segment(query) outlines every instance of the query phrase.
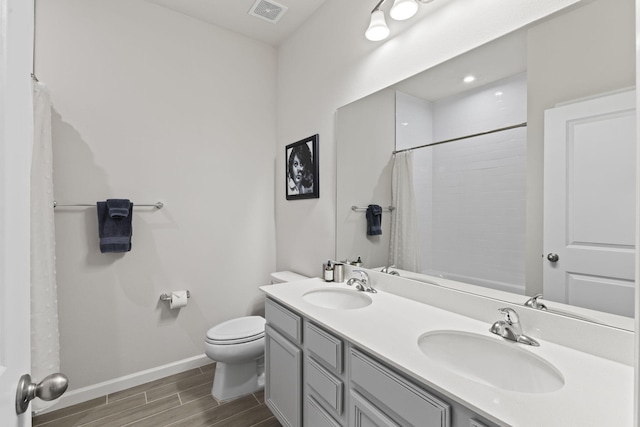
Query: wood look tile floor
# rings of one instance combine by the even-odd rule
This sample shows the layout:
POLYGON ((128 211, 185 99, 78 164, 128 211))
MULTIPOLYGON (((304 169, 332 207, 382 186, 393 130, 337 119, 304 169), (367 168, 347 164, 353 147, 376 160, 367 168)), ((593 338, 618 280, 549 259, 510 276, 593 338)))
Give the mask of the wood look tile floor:
POLYGON ((218 401, 211 396, 211 386, 216 364, 210 364, 122 391, 48 413, 33 417, 33 426, 52 427, 128 427, 206 427, 210 426, 223 427, 281 427, 281 425, 265 405, 263 391, 225 402, 218 401))

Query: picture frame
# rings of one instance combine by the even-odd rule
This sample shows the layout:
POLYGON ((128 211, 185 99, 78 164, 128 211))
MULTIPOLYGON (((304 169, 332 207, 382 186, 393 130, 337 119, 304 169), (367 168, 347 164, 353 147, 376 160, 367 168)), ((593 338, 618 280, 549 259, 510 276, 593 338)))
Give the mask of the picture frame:
POLYGON ((285 192, 287 200, 319 198, 319 168, 318 155, 319 135, 316 134, 285 146, 285 192))

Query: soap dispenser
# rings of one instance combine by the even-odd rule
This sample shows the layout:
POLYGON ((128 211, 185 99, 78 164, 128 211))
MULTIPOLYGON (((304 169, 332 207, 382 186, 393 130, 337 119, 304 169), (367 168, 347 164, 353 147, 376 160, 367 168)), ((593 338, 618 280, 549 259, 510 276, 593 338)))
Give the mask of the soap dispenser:
POLYGON ((323 277, 326 282, 333 282, 334 280, 334 270, 330 260, 325 264, 324 263, 323 273, 323 277))

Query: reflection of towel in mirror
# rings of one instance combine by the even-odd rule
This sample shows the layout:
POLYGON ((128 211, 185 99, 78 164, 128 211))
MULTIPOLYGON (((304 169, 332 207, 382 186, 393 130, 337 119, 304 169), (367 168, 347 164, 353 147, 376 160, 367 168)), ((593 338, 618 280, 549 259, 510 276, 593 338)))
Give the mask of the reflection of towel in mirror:
POLYGON ((105 202, 97 202, 98 225, 99 229, 100 245, 100 249, 102 253, 122 252, 127 252, 131 250, 132 222, 132 216, 133 204, 127 199, 109 199, 105 202))
POLYGON ((382 235, 381 223, 382 213, 382 208, 378 205, 369 205, 366 212, 367 224, 367 235, 382 235))
POLYGON ((129 216, 130 207, 131 205, 130 200, 126 199, 107 199, 106 202, 108 213, 111 218, 124 218, 129 216))

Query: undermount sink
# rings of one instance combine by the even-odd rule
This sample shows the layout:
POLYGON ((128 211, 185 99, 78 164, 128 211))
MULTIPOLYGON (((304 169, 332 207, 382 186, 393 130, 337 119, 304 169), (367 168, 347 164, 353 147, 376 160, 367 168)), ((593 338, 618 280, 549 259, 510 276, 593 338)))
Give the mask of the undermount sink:
POLYGON ((560 372, 552 365, 540 357, 522 348, 522 344, 508 342, 498 337, 487 337, 477 334, 458 331, 434 331, 422 335, 418 340, 418 345, 421 351, 434 363, 468 379, 505 390, 528 393, 546 393, 558 390, 564 386, 564 379, 560 372))
POLYGON ((324 288, 309 291, 302 295, 304 300, 309 303, 320 307, 334 309, 356 309, 365 307, 371 304, 372 300, 371 297, 359 291, 335 288, 324 288))

